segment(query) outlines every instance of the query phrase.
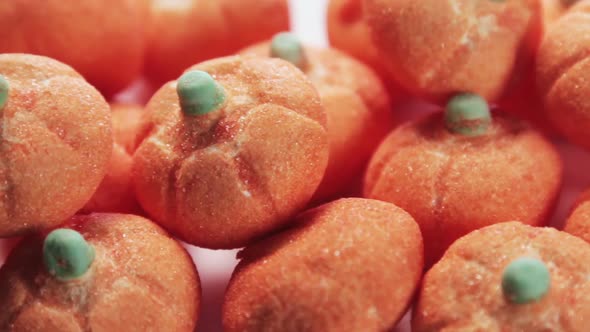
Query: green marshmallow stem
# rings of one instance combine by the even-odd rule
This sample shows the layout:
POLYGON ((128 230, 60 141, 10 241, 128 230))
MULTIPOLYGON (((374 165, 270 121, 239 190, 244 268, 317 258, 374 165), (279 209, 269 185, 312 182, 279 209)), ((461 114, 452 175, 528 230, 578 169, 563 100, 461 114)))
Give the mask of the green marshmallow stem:
POLYGON ((549 290, 550 286, 550 273, 546 265, 540 260, 526 257, 522 257, 511 262, 504 271, 502 277, 502 289, 506 298, 513 303, 520 304, 524 304, 534 302, 539 300, 545 296, 549 290))
POLYGON ((49 273, 60 281, 67 281, 77 279, 85 275, 89 269, 94 260, 95 256, 94 248, 88 243, 80 233, 70 229, 56 229, 46 236, 43 247, 43 257, 44 263, 49 273))
POLYGON ((299 40, 294 34, 286 32, 278 34, 274 36, 271 42, 270 49, 270 56, 275 58, 279 58, 290 62, 299 68, 303 70, 305 67, 307 62, 303 46, 299 40))
POLYGON ((488 103, 481 97, 475 94, 467 93, 454 96, 447 104, 445 111, 445 123, 448 130, 453 133, 466 136, 480 136, 486 133, 491 124, 492 120, 488 103))
POLYGON ((193 116, 206 114, 215 111, 221 107, 225 101, 226 97, 223 87, 212 77, 207 72, 195 70, 184 73, 179 79, 177 83, 177 91, 182 111, 187 115, 193 116))
POLYGON ((9 84, 5 77, 1 75, 0 76, 0 110, 2 110, 7 102, 9 89, 9 84))

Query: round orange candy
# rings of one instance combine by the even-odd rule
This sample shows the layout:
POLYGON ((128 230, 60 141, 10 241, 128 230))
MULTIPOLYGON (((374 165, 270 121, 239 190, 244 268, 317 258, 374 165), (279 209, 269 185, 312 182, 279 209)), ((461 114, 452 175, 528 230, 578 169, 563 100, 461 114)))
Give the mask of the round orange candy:
POLYGON ((90 198, 105 175, 112 148, 111 121, 109 106, 100 94, 69 66, 45 57, 20 54, 1 54, 0 59, 0 146, 0 237, 14 236, 54 227, 77 212, 90 198))
POLYGON ((244 50, 240 54, 251 55, 281 57, 281 54, 273 54, 273 50, 280 53, 280 49, 286 50, 290 47, 298 47, 298 57, 305 58, 299 67, 307 76, 319 92, 327 117, 327 126, 330 145, 330 154, 328 166, 321 184, 315 194, 314 201, 325 201, 345 193, 362 173, 373 151, 394 125, 390 101, 386 91, 378 77, 369 67, 334 49, 322 49, 301 45, 294 35, 284 33, 275 36, 272 43, 266 42, 244 50))
POLYGON ((338 200, 308 211, 298 216, 293 228, 247 248, 239 254, 241 261, 236 269, 228 287, 223 307, 223 324, 225 332, 272 331, 390 331, 404 313, 422 276, 423 247, 419 229, 409 214, 389 203, 356 198, 338 200))
POLYGON ((586 241, 590 243, 590 189, 581 194, 572 212, 566 222, 564 229, 564 231, 571 234, 581 238, 586 241))
POLYGON ((289 9, 287 0, 183 0, 179 1, 161 0, 151 0, 151 10, 152 14, 151 31, 147 48, 146 61, 147 74, 156 81, 163 82, 177 78, 187 68, 202 61, 231 54, 248 45, 268 39, 274 34, 289 28, 289 9))
MULTIPOLYGON (((449 105, 445 114, 437 113, 420 120, 402 126, 392 132, 383 142, 371 160, 365 177, 364 192, 365 197, 391 202, 410 213, 420 225, 425 241, 426 266, 433 265, 456 239, 478 228, 509 220, 519 220, 532 225, 543 225, 552 211, 560 189, 562 174, 562 164, 557 151, 542 135, 525 124, 500 114, 494 114, 494 118, 479 132, 458 132, 461 128, 454 128, 448 121, 450 105, 461 106, 461 99, 454 99, 449 105)), ((469 96, 463 103, 469 105, 469 96)))
POLYGON ((435 101, 441 101, 458 92, 471 92, 482 95, 485 99, 495 101, 512 85, 512 75, 526 69, 539 43, 540 9, 537 1, 525 0, 502 1, 486 0, 479 1, 465 0, 448 1, 434 0, 365 0, 366 18, 372 32, 373 39, 391 75, 405 88, 417 95, 435 101))
POLYGON ((490 226, 466 235, 452 245, 441 260, 425 275, 417 304, 413 311, 412 331, 420 332, 441 331, 561 331, 580 332, 587 331, 590 320, 590 300, 587 295, 590 290, 590 246, 578 238, 551 228, 536 228, 516 222, 510 222, 490 226))
POLYGON ((83 212, 106 212, 135 213, 140 211, 135 195, 131 179, 132 157, 136 147, 136 138, 140 125, 141 117, 143 113, 143 109, 140 105, 124 104, 111 104, 114 142, 113 149, 108 168, 107 173, 90 201, 83 207, 83 212))
POLYGON ((6 263, 0 270, 0 307, 0 330, 13 332, 48 331, 76 332, 85 330, 92 331, 167 331, 194 332, 198 317, 200 301, 200 286, 198 274, 191 258, 183 247, 160 228, 148 220, 133 215, 103 214, 92 214, 85 216, 75 216, 66 223, 65 228, 53 231, 45 237, 35 236, 26 239, 13 250, 6 263))
POLYGON ((0 8, 0 53, 29 53, 47 56, 68 64, 83 75, 86 79, 106 96, 110 96, 129 85, 140 73, 143 61, 146 34, 144 30, 149 16, 147 0, 86 0, 78 1, 45 0, 41 1, 2 1, 0 8))
POLYGON ((590 135, 587 129, 590 125, 590 103, 586 97, 590 91, 585 82, 586 74, 590 67, 590 59, 586 50, 590 45, 589 23, 590 1, 585 0, 579 2, 551 26, 540 48, 537 61, 537 84, 540 94, 544 100, 548 117, 561 133, 571 141, 590 149, 590 135))
POLYGON ((134 155, 133 176, 137 197, 144 210, 163 226, 186 242, 209 248, 238 248, 281 227, 295 214, 305 207, 320 183, 328 161, 328 136, 325 129, 326 117, 316 90, 301 71, 284 60, 248 57, 227 57, 208 61, 190 68, 178 80, 166 83, 147 104, 144 125, 140 131, 145 136, 134 155))

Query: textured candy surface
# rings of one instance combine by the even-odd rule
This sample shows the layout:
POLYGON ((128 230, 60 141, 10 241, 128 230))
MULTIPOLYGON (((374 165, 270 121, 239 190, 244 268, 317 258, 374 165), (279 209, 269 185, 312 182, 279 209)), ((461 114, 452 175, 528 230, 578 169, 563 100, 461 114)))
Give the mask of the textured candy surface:
POLYGON ((425 254, 427 267, 437 261, 452 242, 473 230, 496 223, 517 219, 532 225, 542 225, 547 222, 558 196, 562 177, 562 163, 556 149, 541 134, 524 124, 498 113, 494 114, 492 123, 485 134, 475 137, 452 134, 445 126, 443 113, 436 113, 423 119, 403 125, 394 131, 386 138, 373 156, 365 176, 364 197, 392 202, 410 213, 420 225, 425 241, 425 254))
POLYGON ((194 331, 198 317, 200 298, 200 287, 198 275, 189 255, 178 243, 155 224, 143 218, 129 215, 107 214, 93 214, 85 216, 75 216, 67 222, 66 226, 80 233, 95 250, 95 259, 87 272, 79 279, 67 281, 57 279, 47 272, 42 259, 43 236, 27 237, 11 254, 6 263, 0 270, 0 306, 0 330, 16 332, 37 331, 54 331, 73 332, 89 330, 96 331, 169 331, 190 332, 194 331))
POLYGON ((590 243, 590 190, 586 190, 579 198, 565 224, 564 231, 571 234, 581 238, 586 241, 590 243))
POLYGON ((587 277, 590 272, 590 246, 580 239, 552 228, 543 228, 533 227, 516 222, 510 222, 490 226, 466 235, 452 245, 441 260, 425 274, 418 302, 413 312, 412 332, 449 331, 563 331, 578 332, 587 331, 590 320, 590 300, 586 295, 590 288, 590 283, 587 277), (543 261, 551 276, 549 291, 539 300, 524 304, 514 303, 503 294, 502 279, 505 270, 514 260, 524 257, 543 261))
POLYGON ((559 131, 563 135, 572 142, 590 149, 590 135, 587 129, 590 125, 590 103, 587 96, 590 91, 585 82, 590 65, 590 61, 587 50, 590 45, 590 36, 588 27, 590 23, 590 1, 584 0, 577 3, 551 26, 539 50, 536 69, 538 90, 545 104, 545 110, 549 119, 559 131))
POLYGON ((101 95, 76 72, 68 66, 46 57, 18 54, 1 54, 0 59, 0 72, 10 84, 7 102, 1 111, 0 126, 0 236, 14 236, 55 227, 65 219, 76 213, 90 198, 105 174, 112 147, 110 108, 101 95))
POLYGON ((365 5, 367 21, 371 29, 373 39, 391 75, 403 86, 416 95, 434 101, 441 101, 458 92, 469 91, 483 96, 486 100, 495 101, 509 88, 514 88, 511 83, 513 74, 529 67, 539 42, 540 23, 539 14, 540 9, 537 1, 523 0, 506 1, 438 0, 366 0, 365 5))
POLYGON ((294 228, 252 245, 238 255, 242 260, 235 271, 226 294, 223 310, 223 329, 228 332, 257 331, 386 331, 392 328, 405 311, 422 276, 422 241, 418 227, 409 214, 389 203, 363 199, 341 199, 308 211, 297 217, 294 228))
POLYGON ((255 239, 281 227, 307 204, 320 182, 327 164, 328 154, 328 140, 325 128, 326 116, 316 91, 306 77, 293 65, 283 60, 258 58, 228 57, 213 60, 191 67, 186 71, 199 70, 209 73, 224 89, 227 98, 221 109, 199 116, 186 116, 181 109, 175 81, 167 83, 156 93, 147 106, 143 125, 139 132, 142 140, 134 156, 133 176, 136 193, 141 206, 158 222, 173 233, 189 243, 211 248, 234 248, 243 246, 255 239))
MULTIPOLYGON (((358 182, 371 155, 384 137, 395 125, 391 103, 383 84, 375 73, 367 66, 337 50, 328 48, 322 49, 303 45, 302 51, 306 60, 303 70, 319 92, 327 117, 327 127, 330 144, 330 158, 323 180, 314 197, 315 202, 325 201, 343 194, 358 182)), ((239 54, 261 56, 272 56, 272 45, 266 42, 245 49, 239 54)))

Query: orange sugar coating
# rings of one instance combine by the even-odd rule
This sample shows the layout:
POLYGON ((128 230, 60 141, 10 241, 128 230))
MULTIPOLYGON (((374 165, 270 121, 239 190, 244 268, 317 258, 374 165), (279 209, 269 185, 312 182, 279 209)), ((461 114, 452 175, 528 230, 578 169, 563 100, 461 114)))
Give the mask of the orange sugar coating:
POLYGON ((363 0, 330 0, 328 6, 327 22, 328 34, 329 39, 332 46, 342 50, 373 67, 379 73, 385 71, 386 67, 379 56, 379 53, 372 40, 371 33, 367 24, 363 17, 363 0))
POLYGON ((587 129, 590 125, 590 103, 586 97, 590 91, 585 81, 587 72, 590 68, 590 61, 587 50, 590 45, 590 36, 588 32, 590 28, 590 1, 580 1, 551 26, 540 48, 537 61, 537 85, 539 93, 544 99, 547 115, 560 132, 571 141, 587 148, 590 147, 590 135, 587 129))
POLYGON ((569 6, 575 2, 574 0, 541 0, 540 2, 542 10, 541 15, 542 13, 542 18, 544 27, 544 31, 546 31, 551 23, 559 18, 566 10, 569 6))
POLYGON ((587 331, 590 320, 590 300, 587 295, 590 290, 590 283, 587 277, 590 272, 590 246, 578 238, 551 228, 536 228, 516 222, 510 222, 490 226, 466 235, 452 245, 441 260, 425 275, 422 285, 421 293, 413 312, 412 330, 417 332, 438 331, 587 331), (550 271, 550 287, 548 293, 538 301, 526 304, 516 304, 511 302, 504 296, 502 286, 502 275, 505 268, 511 261, 523 256, 542 260, 550 271))
POLYGON ((529 0, 500 1, 444 0, 366 0, 365 4, 366 18, 372 32, 373 39, 392 76, 404 87, 415 94, 434 101, 440 101, 457 92, 472 92, 478 94, 491 101, 497 100, 505 90, 512 87, 512 74, 526 69, 538 44, 540 31, 539 6, 537 1, 529 0))
POLYGON ((298 216, 295 227, 247 248, 239 254, 241 261, 236 269, 228 287, 223 308, 223 324, 225 332, 242 331, 385 331, 393 328, 405 311, 422 276, 423 248, 419 229, 410 215, 392 204, 371 200, 354 198, 338 200, 308 211, 298 216))
POLYGON ((128 85, 139 75, 142 67, 146 34, 144 30, 148 17, 147 0, 119 0, 113 1, 95 0, 73 1, 51 0, 41 1, 2 1, 0 8, 0 53, 29 53, 47 56, 66 63, 82 74, 90 83, 107 96, 114 94, 128 85))
POLYGON ((375 73, 381 77, 390 96, 394 104, 404 96, 405 92, 387 73, 387 67, 383 62, 373 41, 371 35, 368 25, 363 15, 363 0, 330 0, 328 4, 327 23, 328 36, 331 46, 344 52, 367 64, 374 69, 375 73))
MULTIPOLYGON (((520 72, 514 75, 513 86, 520 85, 520 89, 513 89, 513 93, 507 93, 498 103, 502 109, 507 111, 535 124, 537 127, 549 135, 555 135, 557 132, 553 123, 549 120, 545 111, 542 99, 539 95, 536 88, 535 66, 532 62, 520 72)), ((541 23, 539 37, 543 37, 547 33, 549 26, 561 16, 568 6, 567 0, 540 0, 541 12, 541 23)), ((536 56, 539 47, 528 49, 532 51, 531 56, 536 56)), ((540 44, 540 39, 539 42, 534 44, 540 44)))
POLYGON ((328 162, 328 137, 325 129, 326 117, 317 92, 302 72, 288 62, 278 59, 228 57, 205 62, 189 69, 206 71, 225 89, 226 98, 220 108, 204 115, 185 115, 180 107, 176 81, 167 83, 154 96, 147 106, 145 126, 139 132, 147 134, 134 156, 133 174, 137 197, 143 208, 163 226, 187 242, 209 248, 234 248, 243 246, 255 239, 284 225, 286 221, 305 206, 319 185, 328 162))
POLYGON ((88 201, 104 176, 112 149, 111 120, 108 105, 100 94, 69 66, 45 57, 20 54, 0 54, 0 73, 9 84, 6 104, 0 110, 0 237, 15 236, 54 227, 74 214, 88 201))
POLYGON ((139 212, 140 208, 137 202, 131 179, 132 157, 136 147, 136 138, 141 122, 141 117, 143 113, 143 108, 138 105, 115 104, 111 106, 112 112, 113 132, 114 140, 113 149, 106 175, 91 199, 82 210, 85 212, 109 212, 130 213, 139 212))
POLYGON ((551 213, 560 188, 562 175, 562 163, 556 150, 545 138, 528 126, 499 114, 495 114, 492 125, 484 136, 472 137, 453 134, 445 128, 442 114, 438 113, 396 129, 385 139, 371 160, 365 177, 364 192, 365 197, 391 202, 409 212, 420 225, 425 241, 425 261, 427 266, 435 263, 456 239, 476 229, 492 224, 516 219, 532 225, 542 225, 551 213))
POLYGON ((177 1, 161 0, 151 0, 152 22, 146 57, 146 69, 149 76, 160 83, 177 78, 188 67, 202 61, 232 54, 240 49, 249 45, 270 38, 274 33, 289 29, 289 12, 287 0, 218 0, 214 1, 190 0, 177 1))
POLYGON ((571 234, 581 238, 586 241, 590 243, 590 190, 588 190, 582 193, 574 207, 572 212, 566 222, 564 229, 564 231, 571 234))
MULTIPOLYGON (((330 159, 323 180, 314 197, 314 201, 324 201, 342 194, 362 173, 372 153, 384 137, 394 126, 394 122, 389 98, 379 78, 370 68, 354 59, 335 49, 304 47, 306 64, 302 70, 311 81, 319 92, 324 108, 327 114, 327 126, 330 145, 330 159)), ((246 49, 240 54, 249 55, 270 56, 270 44, 266 42, 246 49)))
POLYGON ((198 317, 200 301, 200 287, 199 278, 193 262, 183 247, 156 225, 148 220, 137 216, 113 214, 93 214, 85 216, 74 216, 65 226, 80 232, 89 244, 94 248, 95 258, 86 274, 76 280, 62 281, 48 273, 43 261, 43 239, 40 235, 28 238, 11 253, 6 264, 0 270, 0 308, 0 330, 13 332, 48 331, 76 332, 81 331, 169 331, 190 332, 194 331, 198 317))

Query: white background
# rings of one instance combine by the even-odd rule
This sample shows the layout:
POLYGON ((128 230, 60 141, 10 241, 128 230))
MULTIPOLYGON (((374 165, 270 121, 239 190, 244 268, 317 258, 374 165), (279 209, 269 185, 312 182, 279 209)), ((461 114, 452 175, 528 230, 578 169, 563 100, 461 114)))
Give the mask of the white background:
POLYGON ((290 0, 291 30, 297 34, 302 39, 304 43, 319 46, 326 46, 328 43, 327 38, 326 27, 325 29, 327 0, 290 0))

